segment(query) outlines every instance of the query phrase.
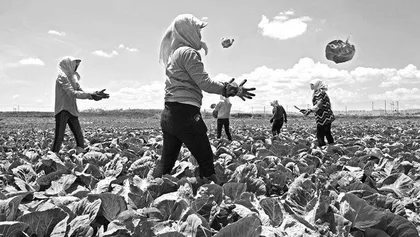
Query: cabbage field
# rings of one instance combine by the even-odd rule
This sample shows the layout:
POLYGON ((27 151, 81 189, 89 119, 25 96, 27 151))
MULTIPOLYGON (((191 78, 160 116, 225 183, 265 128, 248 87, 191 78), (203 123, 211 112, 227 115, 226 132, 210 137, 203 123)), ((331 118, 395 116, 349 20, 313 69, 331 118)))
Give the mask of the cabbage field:
POLYGON ((202 237, 206 236, 227 237, 333 236, 374 237, 419 237, 420 225, 420 138, 419 119, 390 117, 382 118, 337 118, 331 129, 337 144, 320 149, 315 147, 315 118, 290 117, 280 136, 272 139, 269 118, 231 119, 233 142, 215 139, 215 120, 207 119, 217 175, 222 182, 221 186, 198 178, 197 162, 186 147, 182 149, 172 173, 161 178, 153 178, 151 174, 161 156, 162 140, 158 116, 145 119, 133 117, 82 116, 81 121, 87 147, 84 153, 77 155, 73 148, 76 143, 68 127, 62 151, 57 155, 48 151, 54 138, 54 121, 52 117, 5 117, 0 123, 0 236, 55 236, 129 236, 202 237))

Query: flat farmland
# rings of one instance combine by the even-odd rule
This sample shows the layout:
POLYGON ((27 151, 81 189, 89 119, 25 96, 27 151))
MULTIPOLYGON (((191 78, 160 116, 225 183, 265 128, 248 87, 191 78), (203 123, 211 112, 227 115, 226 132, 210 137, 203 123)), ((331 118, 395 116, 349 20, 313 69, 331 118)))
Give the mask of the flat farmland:
POLYGON ((248 118, 235 115, 230 119, 233 142, 215 138, 216 119, 205 116, 209 137, 214 153, 214 165, 221 184, 214 184, 200 178, 197 163, 186 147, 182 148, 172 173, 157 179, 151 175, 161 157, 163 143, 159 123, 160 113, 154 111, 146 113, 119 113, 103 114, 83 113, 80 118, 87 146, 83 153, 75 154, 73 136, 68 128, 62 149, 58 154, 49 152, 54 135, 55 118, 49 113, 2 113, 0 118, 0 230, 18 234, 9 236, 298 236, 381 236, 405 237, 418 236, 420 221, 420 140, 419 117, 338 117, 331 128, 336 144, 321 148, 315 146, 315 122, 313 117, 290 116, 279 137, 272 138, 268 115, 248 118))

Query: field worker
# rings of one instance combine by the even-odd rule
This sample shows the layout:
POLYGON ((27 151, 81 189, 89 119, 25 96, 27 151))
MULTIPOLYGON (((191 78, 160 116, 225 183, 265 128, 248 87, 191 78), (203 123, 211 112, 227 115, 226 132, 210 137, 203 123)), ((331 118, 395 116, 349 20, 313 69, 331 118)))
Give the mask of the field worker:
POLYGON ((255 95, 249 92, 256 88, 244 88, 243 85, 246 81, 245 79, 239 86, 232 81, 224 83, 212 80, 207 73, 204 68, 199 50, 203 49, 207 55, 208 49, 205 43, 201 39, 201 31, 208 24, 189 14, 184 14, 176 17, 167 30, 161 42, 159 60, 165 68, 166 78, 165 84, 164 109, 161 116, 161 124, 163 135, 163 149, 160 162, 154 171, 154 176, 157 177, 170 173, 177 159, 182 144, 185 144, 197 161, 199 165, 200 176, 218 183, 215 173, 213 161, 213 153, 207 135, 207 128, 202 118, 200 111, 203 96, 202 91, 222 95, 226 97, 237 96, 244 100, 246 98, 251 99, 255 95))
POLYGON ((335 118, 333 113, 331 109, 331 105, 330 100, 326 92, 328 89, 326 84, 322 81, 318 79, 310 81, 310 88, 314 91, 312 98, 313 108, 306 110, 305 114, 306 116, 313 112, 314 112, 317 125, 317 136, 318 146, 321 147, 326 145, 324 137, 325 139, 325 136, 329 144, 333 144, 334 140, 331 133, 331 125, 335 118))
POLYGON ((283 106, 279 104, 277 100, 275 100, 270 103, 273 108, 272 112, 273 114, 272 118, 270 119, 270 123, 272 123, 272 132, 273 136, 280 134, 280 131, 283 125, 283 121, 285 123, 287 123, 287 116, 286 112, 283 107, 283 106))
POLYGON ((56 80, 55 93, 55 133, 54 142, 52 147, 52 151, 57 153, 61 148, 62 143, 65 133, 67 123, 74 135, 77 144, 76 149, 77 153, 83 152, 84 144, 84 139, 80 124, 78 119, 79 113, 77 106, 76 99, 89 99, 97 101, 105 98, 109 98, 108 94, 104 93, 104 90, 99 92, 91 93, 84 92, 79 85, 80 75, 76 72, 80 64, 81 60, 70 56, 66 56, 59 62, 58 69, 58 76, 56 80))
POLYGON ((220 139, 221 137, 222 128, 224 127, 225 132, 227 137, 229 141, 233 141, 230 133, 229 124, 230 113, 232 105, 230 102, 229 98, 223 97, 225 96, 220 96, 220 102, 216 105, 215 109, 217 112, 217 138, 220 139))

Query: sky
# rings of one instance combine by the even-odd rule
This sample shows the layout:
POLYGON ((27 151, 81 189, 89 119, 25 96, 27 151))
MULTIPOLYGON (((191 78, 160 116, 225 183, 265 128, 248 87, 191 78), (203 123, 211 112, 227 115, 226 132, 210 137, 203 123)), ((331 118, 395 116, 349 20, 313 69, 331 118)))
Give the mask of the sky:
MULTIPOLYGON (((238 98, 231 99, 234 111, 248 112, 271 111, 270 101, 276 99, 289 111, 294 111, 293 105, 304 107, 311 103, 310 80, 323 79, 329 87, 328 93, 334 110, 365 110, 389 108, 398 101, 399 109, 420 108, 420 31, 418 27, 420 23, 420 0, 397 1, 393 0, 263 0, 257 1, 227 0, 159 0, 149 1, 127 0, 114 1, 108 0, 71 1, 53 0, 0 0, 0 111, 12 111, 17 108, 21 111, 53 111, 55 82, 57 75, 57 64, 63 56, 70 55, 83 59, 78 71, 81 76, 80 86, 86 91, 107 90, 111 98, 102 101, 78 100, 79 110, 94 109, 163 109, 165 70, 158 62, 159 47, 163 34, 175 17, 180 14, 189 13, 209 23, 202 33, 203 41, 207 42, 209 49, 208 56, 201 52, 205 69, 213 80, 226 81, 234 77, 237 81, 248 80, 245 86, 256 87, 256 98, 244 102, 238 98), (337 39, 346 40, 347 36, 357 49, 354 58, 346 63, 337 64, 325 58, 325 46, 331 41, 337 39), (233 45, 226 49, 221 46, 222 37, 235 39, 233 45)), ((202 109, 210 110, 210 104, 219 102, 219 95, 204 93, 202 109)))

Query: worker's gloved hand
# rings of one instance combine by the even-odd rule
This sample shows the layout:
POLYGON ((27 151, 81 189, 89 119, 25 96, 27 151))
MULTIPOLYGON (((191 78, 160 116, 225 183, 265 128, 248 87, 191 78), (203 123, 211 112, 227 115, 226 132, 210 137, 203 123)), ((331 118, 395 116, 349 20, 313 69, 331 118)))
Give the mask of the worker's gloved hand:
POLYGON ((242 86, 248 81, 245 79, 238 85, 233 81, 236 79, 232 78, 229 82, 225 84, 225 90, 223 96, 228 97, 236 96, 240 97, 244 102, 245 100, 245 98, 250 99, 252 99, 255 95, 255 94, 248 92, 256 89, 254 88, 246 88, 242 86))
POLYGON ((273 118, 271 118, 270 121, 270 123, 273 123, 273 118))
POLYGON ((102 97, 95 93, 92 93, 90 94, 92 99, 96 101, 98 101, 102 99, 102 97))
POLYGON ((306 109, 308 110, 303 110, 302 114, 303 113, 306 117, 307 116, 312 112, 314 112, 310 109, 306 109))
POLYGON ((103 99, 105 99, 109 98, 109 94, 108 94, 104 92, 106 89, 104 89, 100 91, 96 91, 95 94, 103 99))

